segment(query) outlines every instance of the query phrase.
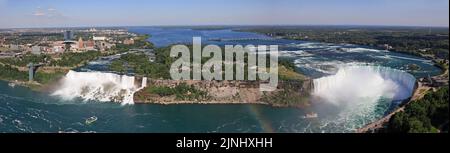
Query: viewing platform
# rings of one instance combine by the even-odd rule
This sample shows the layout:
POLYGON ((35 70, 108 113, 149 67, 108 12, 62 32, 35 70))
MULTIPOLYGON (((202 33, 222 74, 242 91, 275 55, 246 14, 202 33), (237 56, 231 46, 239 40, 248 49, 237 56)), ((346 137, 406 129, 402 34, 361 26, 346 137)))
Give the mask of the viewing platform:
POLYGON ((45 64, 38 64, 30 63, 26 66, 29 68, 29 80, 31 83, 34 79, 34 76, 38 68, 44 65, 45 64))

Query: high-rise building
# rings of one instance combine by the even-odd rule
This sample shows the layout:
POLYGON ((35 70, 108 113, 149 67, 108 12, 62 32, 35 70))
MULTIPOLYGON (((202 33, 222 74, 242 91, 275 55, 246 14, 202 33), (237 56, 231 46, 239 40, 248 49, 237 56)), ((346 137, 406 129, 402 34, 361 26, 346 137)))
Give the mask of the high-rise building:
POLYGON ((78 48, 82 49, 86 47, 84 47, 84 42, 81 36, 78 41, 78 46, 79 44, 78 48))
POLYGON ((64 40, 67 41, 71 41, 73 38, 73 32, 69 30, 68 30, 64 32, 64 40))
POLYGON ((91 50, 96 50, 95 47, 95 42, 91 40, 88 40, 86 43, 86 50, 90 51, 91 50))
POLYGON ((69 30, 66 31, 64 31, 64 37, 65 51, 69 51, 72 49, 70 49, 73 43, 74 44, 77 42, 73 41, 73 32, 69 30))

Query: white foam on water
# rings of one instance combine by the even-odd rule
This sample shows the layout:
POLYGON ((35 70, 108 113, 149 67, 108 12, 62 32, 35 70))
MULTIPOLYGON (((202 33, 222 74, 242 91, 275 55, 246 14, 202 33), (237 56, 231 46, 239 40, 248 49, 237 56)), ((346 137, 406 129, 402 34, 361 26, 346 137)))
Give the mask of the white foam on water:
POLYGON ((408 60, 413 61, 417 61, 427 64, 431 64, 431 65, 433 64, 432 60, 421 59, 415 58, 403 57, 399 56, 389 55, 389 57, 394 58, 408 60))
POLYGON ((315 55, 308 52, 301 50, 297 50, 295 51, 279 51, 279 55, 281 56, 288 57, 310 57, 315 55))
POLYGON ((374 66, 349 66, 340 68, 336 74, 314 80, 314 89, 313 94, 324 99, 329 102, 337 104, 346 103, 350 103, 361 100, 361 98, 366 99, 370 99, 369 102, 375 102, 382 97, 397 100, 403 100, 409 98, 413 92, 416 80, 412 75, 402 71, 384 67, 374 66))
POLYGON ((336 74, 320 78, 314 80, 314 84, 313 95, 315 99, 334 105, 341 110, 336 116, 322 120, 321 124, 325 127, 329 126, 342 128, 341 131, 351 131, 360 127, 382 116, 384 112, 380 112, 380 105, 388 105, 389 107, 390 102, 404 100, 410 98, 412 95, 415 87, 416 81, 415 77, 410 74, 400 70, 377 66, 358 66, 355 65, 351 66, 340 67, 336 74))
POLYGON ((386 50, 379 50, 375 49, 363 48, 343 48, 342 50, 348 53, 356 53, 371 52, 389 52, 386 50))
POLYGON ((142 89, 146 86, 147 82, 147 78, 143 78, 140 87, 135 84, 136 80, 134 76, 118 75, 118 74, 98 72, 79 72, 71 71, 63 78, 61 86, 51 95, 60 97, 66 100, 72 100, 75 98, 81 98, 86 101, 91 100, 105 102, 119 102, 122 104, 135 104, 133 99, 134 93, 142 89))

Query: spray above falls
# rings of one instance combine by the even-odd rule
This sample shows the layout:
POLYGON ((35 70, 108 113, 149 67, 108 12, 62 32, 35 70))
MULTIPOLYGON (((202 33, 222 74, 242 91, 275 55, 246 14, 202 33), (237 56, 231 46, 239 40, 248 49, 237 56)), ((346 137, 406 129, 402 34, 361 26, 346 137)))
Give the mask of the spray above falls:
POLYGON ((404 100, 410 98, 415 88, 416 78, 410 74, 403 71, 398 70, 385 67, 373 66, 347 66, 339 69, 337 73, 333 75, 317 79, 314 80, 314 86, 313 95, 319 97, 323 100, 334 104, 353 103, 358 103, 362 101, 366 103, 375 103, 381 98, 385 98, 393 100, 404 100))
POLYGON ((123 104, 133 104, 134 102, 133 97, 134 93, 146 87, 147 82, 147 78, 138 79, 132 76, 120 75, 111 73, 95 72, 82 72, 70 71, 62 80, 61 86, 55 91, 52 95, 61 97, 66 100, 71 100, 75 98, 81 98, 85 100, 92 100, 104 102, 119 102, 123 104))

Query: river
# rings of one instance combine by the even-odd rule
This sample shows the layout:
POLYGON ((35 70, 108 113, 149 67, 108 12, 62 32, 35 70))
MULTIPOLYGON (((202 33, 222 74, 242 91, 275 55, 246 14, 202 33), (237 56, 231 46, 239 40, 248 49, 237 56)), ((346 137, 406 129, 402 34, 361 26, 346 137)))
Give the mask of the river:
MULTIPOLYGON (((163 47, 175 43, 190 43, 193 36, 201 36, 204 44, 216 44, 221 45, 228 44, 279 45, 281 57, 290 60, 296 64, 299 72, 317 79, 328 76, 332 78, 322 82, 351 82, 355 86, 342 92, 334 85, 321 91, 348 96, 335 98, 328 96, 321 96, 318 103, 307 109, 303 110, 295 108, 276 108, 260 105, 154 105, 122 105, 118 103, 93 101, 89 101, 79 98, 71 100, 64 100, 60 97, 51 95, 51 93, 39 93, 23 87, 9 87, 6 82, 0 80, 0 132, 135 132, 204 132, 208 133, 219 132, 293 132, 304 133, 341 132, 352 132, 356 129, 381 117, 398 104, 400 100, 395 98, 398 92, 404 94, 410 81, 397 76, 406 76, 407 72, 416 78, 439 74, 440 70, 429 61, 418 57, 375 49, 363 46, 344 44, 334 44, 276 39, 271 40, 266 36, 258 34, 245 32, 237 32, 230 29, 216 30, 197 30, 181 28, 135 27, 128 30, 132 32, 153 35, 149 40, 159 47, 163 47), (99 119, 91 124, 86 124, 84 120, 95 115, 99 119), (307 119, 303 117, 310 112, 318 113, 318 118, 307 119), (417 64, 421 70, 408 70, 408 64, 417 64), (343 74, 349 75, 352 80, 339 80, 343 74), (246 40, 237 38, 258 38, 262 40, 246 40), (353 89, 367 90, 371 92, 359 92, 353 89), (364 67, 356 70, 345 67, 364 67), (224 41, 214 41, 221 38, 224 41), (352 97, 356 93, 361 94, 352 97)), ((107 61, 95 61, 80 71, 99 71, 88 69, 98 65, 103 69, 107 61)))

